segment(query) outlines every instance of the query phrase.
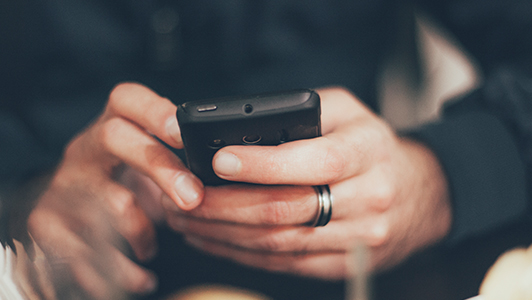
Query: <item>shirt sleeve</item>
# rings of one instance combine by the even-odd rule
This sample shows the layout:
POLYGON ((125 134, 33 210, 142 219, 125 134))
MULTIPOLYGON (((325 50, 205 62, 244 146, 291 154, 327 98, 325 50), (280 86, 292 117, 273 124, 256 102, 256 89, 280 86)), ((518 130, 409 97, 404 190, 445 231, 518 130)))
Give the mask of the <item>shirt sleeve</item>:
POLYGON ((532 34, 532 11, 530 3, 516 0, 472 0, 466 1, 451 0, 447 1, 418 1, 420 5, 452 32, 463 47, 474 59, 482 73, 483 83, 478 89, 449 103, 444 109, 439 122, 427 125, 410 132, 411 136, 427 144, 437 155, 447 176, 452 200, 454 220, 449 240, 458 241, 472 235, 482 234, 508 223, 529 219, 531 215, 532 161, 532 34))
POLYGON ((447 117, 441 122, 429 124, 410 133, 411 136, 423 142, 431 148, 439 159, 448 180, 453 210, 453 224, 449 239, 450 243, 457 242, 471 236, 485 233, 491 230, 522 217, 527 208, 528 203, 525 166, 513 137, 498 118, 489 113, 477 111, 468 111, 447 117))

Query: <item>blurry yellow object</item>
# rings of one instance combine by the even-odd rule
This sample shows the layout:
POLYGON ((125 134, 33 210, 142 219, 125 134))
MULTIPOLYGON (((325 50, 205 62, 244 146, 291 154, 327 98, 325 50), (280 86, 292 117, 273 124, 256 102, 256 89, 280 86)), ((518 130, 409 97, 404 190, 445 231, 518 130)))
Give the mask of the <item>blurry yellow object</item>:
POLYGON ((500 256, 496 262, 489 270, 485 277, 480 289, 480 294, 483 300, 532 300, 532 245, 528 249, 520 248, 509 251, 500 256))
POLYGON ((167 300, 270 300, 270 298, 257 293, 245 290, 235 288, 227 286, 215 285, 205 285, 190 288, 180 292, 166 299, 167 300))

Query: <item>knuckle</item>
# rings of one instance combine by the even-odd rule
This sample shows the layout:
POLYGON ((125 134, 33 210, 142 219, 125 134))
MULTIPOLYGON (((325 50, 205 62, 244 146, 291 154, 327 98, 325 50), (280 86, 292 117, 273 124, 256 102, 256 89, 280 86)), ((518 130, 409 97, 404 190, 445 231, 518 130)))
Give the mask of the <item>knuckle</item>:
POLYGON ((330 147, 322 151, 322 153, 318 155, 318 159, 321 163, 322 168, 321 169, 322 171, 320 175, 322 180, 325 182, 329 182, 334 181, 339 178, 344 174, 346 166, 344 157, 341 152, 336 147, 330 147))
MULTIPOLYGON (((146 160, 148 165, 153 167, 164 166, 169 166, 173 165, 171 156, 168 150, 165 148, 161 146, 162 147, 152 147, 149 152, 148 150, 146 153, 146 160)), ((152 173, 150 172, 150 174, 154 174, 152 173)))
POLYGON ((125 121, 119 118, 110 118, 103 123, 99 131, 99 139, 103 148, 109 150, 113 150, 113 146, 120 136, 124 129, 125 125, 125 121))
POLYGON ((146 236, 147 231, 145 225, 142 223, 132 222, 128 222, 127 226, 124 226, 124 229, 123 236, 135 239, 141 238, 146 236))
POLYGON ((371 246, 375 247, 379 247, 385 245, 390 239, 391 238, 390 227, 389 223, 385 222, 381 222, 383 223, 377 224, 374 226, 369 234, 368 239, 368 244, 371 246))
POLYGON ((384 211, 388 210, 391 206, 394 200, 395 196, 395 189, 392 185, 386 184, 380 184, 382 185, 378 185, 374 190, 374 194, 375 192, 374 198, 372 202, 372 206, 376 209, 380 211, 384 211))
POLYGON ((274 200, 269 202, 264 211, 263 218, 263 222, 267 225, 278 225, 287 223, 292 213, 290 206, 286 201, 279 201, 274 200))
POLYGON ((278 252, 282 251, 286 244, 286 240, 281 234, 274 232, 270 232, 272 233, 268 234, 259 242, 258 247, 260 250, 264 250, 270 252, 278 252))
POLYGON ((114 212, 117 217, 124 218, 129 216, 136 207, 136 198, 134 193, 124 188, 117 188, 112 192, 108 194, 107 201, 114 204, 111 206, 114 208, 114 212))
POLYGON ((131 88, 135 86, 135 84, 127 82, 123 82, 116 85, 111 91, 108 98, 108 109, 112 110, 113 111, 117 109, 124 100, 126 95, 130 92, 131 88))
POLYGON ((116 219, 118 223, 117 226, 120 235, 127 239, 133 245, 139 245, 139 242, 144 241, 150 240, 150 225, 146 222, 145 218, 140 215, 139 210, 135 203, 134 199, 132 199, 126 203, 121 210, 118 211, 116 219))

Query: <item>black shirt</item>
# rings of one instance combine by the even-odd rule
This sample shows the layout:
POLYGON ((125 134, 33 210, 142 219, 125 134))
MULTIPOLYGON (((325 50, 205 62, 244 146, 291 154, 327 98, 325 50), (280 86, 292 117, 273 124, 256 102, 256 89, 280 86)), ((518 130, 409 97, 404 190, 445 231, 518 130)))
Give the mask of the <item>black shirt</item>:
POLYGON ((0 49, 0 181, 9 186, 15 186, 33 175, 51 168, 59 161, 64 144, 103 109, 108 93, 116 83, 123 81, 141 82, 177 103, 195 99, 294 88, 311 88, 328 85, 341 85, 350 89, 377 112, 376 80, 383 62, 394 49, 398 39, 413 38, 404 34, 405 15, 408 21, 413 7, 425 9, 450 30, 477 61, 484 76, 483 86, 447 108, 441 121, 417 129, 407 134, 428 144, 438 156, 449 180, 453 205, 453 229, 450 238, 454 243, 495 229, 507 224, 529 218, 532 157, 532 2, 492 0, 406 1, 377 0, 339 1, 314 0, 302 2, 287 0, 224 1, 160 1, 126 0, 108 1, 58 0, 42 1, 20 0, 1 4, 0 49))

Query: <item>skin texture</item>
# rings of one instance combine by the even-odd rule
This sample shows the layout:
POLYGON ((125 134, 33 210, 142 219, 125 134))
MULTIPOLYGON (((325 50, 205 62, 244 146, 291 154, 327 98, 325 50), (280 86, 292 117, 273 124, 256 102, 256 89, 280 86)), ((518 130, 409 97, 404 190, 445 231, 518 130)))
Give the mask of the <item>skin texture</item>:
POLYGON ((175 118, 176 106, 141 85, 128 83, 119 85, 111 92, 107 106, 99 118, 70 142, 65 151, 63 159, 29 217, 28 226, 30 233, 48 258, 60 293, 76 293, 99 299, 114 299, 126 293, 143 293, 156 289, 156 280, 153 274, 134 263, 125 253, 141 261, 154 257, 157 250, 153 220, 141 206, 145 201, 156 207, 163 193, 170 196, 181 209, 188 210, 198 205, 203 197, 203 185, 185 167, 175 155, 152 136, 153 134, 174 147, 181 147, 179 129, 175 118))
POLYGON ((154 274, 134 263, 132 259, 147 260, 156 254, 154 222, 165 221, 171 228, 184 234, 189 242, 203 251, 258 268, 326 279, 341 279, 348 275, 346 260, 353 245, 358 242, 366 243, 371 251, 371 269, 381 269, 391 267, 415 252, 442 239, 448 232, 452 221, 445 178, 437 160, 429 149, 415 142, 400 138, 382 121, 349 92, 341 88, 318 89, 322 102, 322 137, 283 144, 275 147, 255 146, 233 146, 220 149, 212 164, 221 178, 264 185, 238 184, 206 188, 172 152, 158 142, 154 135, 175 148, 183 147, 175 117, 176 107, 168 100, 139 84, 127 83, 117 86, 110 94, 108 104, 100 117, 70 142, 49 184, 37 201, 28 221, 30 233, 49 261, 59 289, 100 299, 118 299, 122 295, 148 292, 157 287, 154 274), (317 197, 312 185, 329 184, 334 198, 332 219, 326 227, 311 228, 304 225, 316 217, 317 197))
POLYGON ((370 246, 372 260, 370 264, 372 269, 390 268, 414 252, 443 238, 450 231, 451 215, 445 178, 436 158, 426 147, 415 142, 397 137, 389 127, 346 90, 339 88, 318 90, 322 101, 322 125, 323 137, 284 144, 272 147, 256 146, 232 146, 221 149, 214 158, 213 165, 218 175, 224 179, 264 184, 260 185, 230 185, 218 187, 206 187, 203 204, 188 212, 183 212, 167 198, 163 203, 168 210, 167 219, 170 226, 186 235, 189 242, 204 251, 248 265, 265 269, 327 279, 341 279, 348 275, 346 263, 349 252, 357 241, 370 246), (329 184, 334 198, 332 221, 323 228, 310 228, 303 225, 316 218, 317 198, 312 185, 329 184))

